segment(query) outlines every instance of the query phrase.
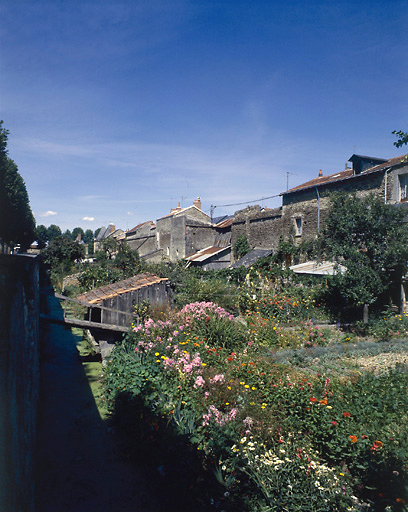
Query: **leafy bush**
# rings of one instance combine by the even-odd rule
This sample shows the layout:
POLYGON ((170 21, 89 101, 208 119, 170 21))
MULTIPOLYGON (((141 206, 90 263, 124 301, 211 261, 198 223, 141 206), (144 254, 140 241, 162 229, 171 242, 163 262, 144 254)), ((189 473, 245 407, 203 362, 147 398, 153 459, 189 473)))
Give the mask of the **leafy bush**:
MULTIPOLYGON (((408 385, 408 371, 402 366, 377 376, 354 372, 319 375, 315 369, 280 363, 255 341, 253 329, 246 337, 242 325, 214 303, 195 303, 186 306, 169 320, 147 320, 129 332, 124 343, 115 349, 106 371, 107 393, 112 408, 126 396, 141 400, 148 427, 135 419, 136 428, 171 428, 199 454, 204 468, 214 467, 214 489, 206 479, 206 490, 201 495, 203 510, 211 510, 211 496, 216 496, 222 510, 280 511, 385 510, 401 512, 407 499, 405 487, 408 440, 408 398, 405 392, 408 385)), ((283 344, 301 333, 301 346, 305 347, 305 338, 316 344, 326 335, 305 321, 299 329, 279 327, 283 344)), ((195 474, 197 481, 191 485, 198 490, 202 475, 195 474)), ((251 317, 261 318, 255 311, 251 317)))
POLYGON ((233 248, 233 252, 235 259, 239 259, 246 255, 251 250, 246 236, 244 235, 239 235, 235 243, 233 248))

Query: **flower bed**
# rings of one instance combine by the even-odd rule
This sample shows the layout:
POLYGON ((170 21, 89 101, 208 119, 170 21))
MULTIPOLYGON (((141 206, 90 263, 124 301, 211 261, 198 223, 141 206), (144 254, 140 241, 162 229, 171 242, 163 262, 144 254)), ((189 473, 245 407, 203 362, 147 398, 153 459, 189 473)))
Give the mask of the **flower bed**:
POLYGON ((352 373, 348 376, 328 373, 321 375, 314 371, 274 362, 271 349, 288 346, 327 345, 327 339, 307 321, 291 330, 285 330, 274 314, 264 317, 265 312, 251 314, 248 319, 248 327, 211 302, 187 304, 171 321, 147 321, 130 332, 121 346, 116 348, 106 371, 107 394, 112 408, 124 397, 137 398, 148 413, 136 419, 150 432, 158 427, 172 432, 188 447, 206 473, 206 477, 194 472, 195 480, 190 486, 203 510, 317 511, 376 510, 403 511, 407 499, 404 488, 408 425, 407 370, 403 367, 378 375, 352 373), (209 485, 208 474, 215 473, 214 486, 209 485))

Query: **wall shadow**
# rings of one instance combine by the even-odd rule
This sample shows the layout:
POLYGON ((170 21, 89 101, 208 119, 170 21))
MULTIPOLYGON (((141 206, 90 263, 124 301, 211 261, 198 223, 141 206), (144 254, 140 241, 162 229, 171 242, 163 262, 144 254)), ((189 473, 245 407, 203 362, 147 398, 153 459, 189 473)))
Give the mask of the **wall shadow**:
MULTIPOLYGON (((35 475, 35 509, 39 512, 103 512, 166 511, 156 499, 157 490, 142 464, 135 465, 129 458, 126 446, 108 421, 102 421, 76 346, 82 340, 70 328, 43 322, 41 326, 41 338, 40 361, 41 381, 35 475)), ((62 316, 62 309, 58 300, 50 296, 43 296, 43 312, 56 316, 62 316)))

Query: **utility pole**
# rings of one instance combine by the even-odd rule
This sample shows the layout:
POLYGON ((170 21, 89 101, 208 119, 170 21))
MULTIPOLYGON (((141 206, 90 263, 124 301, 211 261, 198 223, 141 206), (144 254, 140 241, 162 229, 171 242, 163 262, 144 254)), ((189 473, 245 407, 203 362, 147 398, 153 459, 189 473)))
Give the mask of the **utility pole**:
POLYGON ((287 176, 287 190, 289 190, 289 175, 295 175, 297 174, 288 171, 286 172, 287 176))

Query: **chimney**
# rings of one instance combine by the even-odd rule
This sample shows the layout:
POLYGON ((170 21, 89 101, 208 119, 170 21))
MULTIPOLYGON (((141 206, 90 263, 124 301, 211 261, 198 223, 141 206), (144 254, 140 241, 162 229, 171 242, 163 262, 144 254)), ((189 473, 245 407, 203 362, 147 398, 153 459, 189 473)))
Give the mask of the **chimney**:
POLYGON ((201 209, 201 201, 200 197, 196 197, 198 198, 194 200, 193 205, 193 206, 197 207, 200 211, 201 209))
POLYGON ((182 209, 180 205, 180 202, 178 202, 178 204, 177 208, 171 208, 170 213, 173 213, 181 211, 182 209))
POLYGON ((112 234, 115 230, 115 225, 111 223, 109 225, 109 233, 112 234))
POLYGON ((322 177, 323 175, 323 173, 321 169, 319 171, 319 175, 317 176, 322 177))

